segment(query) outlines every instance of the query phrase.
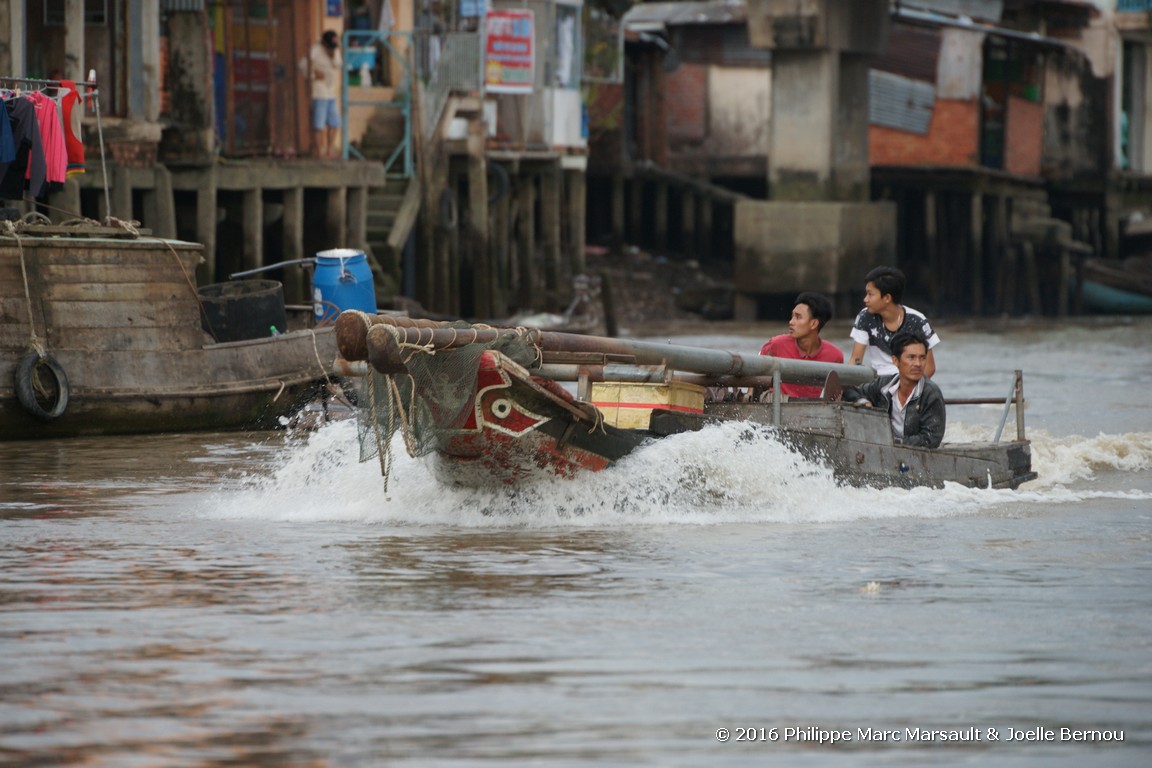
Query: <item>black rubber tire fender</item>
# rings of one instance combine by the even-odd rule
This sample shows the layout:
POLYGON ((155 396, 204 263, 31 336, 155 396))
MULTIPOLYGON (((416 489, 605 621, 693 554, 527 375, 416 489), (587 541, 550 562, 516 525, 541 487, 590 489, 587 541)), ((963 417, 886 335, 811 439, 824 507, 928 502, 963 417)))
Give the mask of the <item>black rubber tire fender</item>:
POLYGON ((490 188, 489 191, 488 201, 489 205, 493 205, 498 202, 508 193, 510 186, 510 181, 508 171, 500 163, 489 163, 487 167, 487 174, 490 188))
POLYGON ((459 213, 456 198, 451 189, 446 189, 442 191, 439 201, 439 207, 437 224, 444 230, 453 230, 457 228, 459 221, 459 213))
POLYGON ((69 385, 67 377, 62 367, 51 355, 46 354, 42 356, 34 351, 30 351, 20 361, 16 369, 15 380, 17 398, 24 409, 34 417, 45 422, 54 420, 64 414, 69 404, 69 385), (46 373, 55 381, 55 398, 49 407, 45 407, 37 393, 36 383, 39 377, 46 373))

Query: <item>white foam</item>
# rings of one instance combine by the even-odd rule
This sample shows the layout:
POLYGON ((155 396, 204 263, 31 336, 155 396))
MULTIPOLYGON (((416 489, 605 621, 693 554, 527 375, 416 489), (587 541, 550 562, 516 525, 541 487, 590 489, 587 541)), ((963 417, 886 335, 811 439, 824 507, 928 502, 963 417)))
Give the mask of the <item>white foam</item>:
MULTIPOLYGON (((1065 487, 1070 483, 1081 483, 1101 471, 1141 472, 1152 466, 1152 433, 1093 438, 1053 438, 1041 432, 1033 433, 1033 463, 1042 478, 1017 491, 972 489, 950 484, 942 489, 873 489, 840 486, 826 467, 809 462, 776 440, 770 431, 730 423, 659 440, 631 454, 610 471, 584 474, 577 479, 547 478, 512 487, 468 489, 442 485, 432 476, 427 459, 408 457, 397 435, 390 485, 386 494, 377 459, 360 463, 355 424, 340 421, 286 446, 280 462, 267 477, 250 478, 239 490, 222 493, 213 500, 213 514, 290 521, 357 521, 366 523, 452 525, 474 527, 598 527, 624 525, 754 522, 819 523, 889 517, 937 517, 975 513, 1023 503, 1071 503, 1093 498, 1152 498, 1146 493, 1065 487)), ((949 424, 949 440, 970 439, 963 424, 949 424)), ((981 426, 971 438, 987 438, 981 426)))

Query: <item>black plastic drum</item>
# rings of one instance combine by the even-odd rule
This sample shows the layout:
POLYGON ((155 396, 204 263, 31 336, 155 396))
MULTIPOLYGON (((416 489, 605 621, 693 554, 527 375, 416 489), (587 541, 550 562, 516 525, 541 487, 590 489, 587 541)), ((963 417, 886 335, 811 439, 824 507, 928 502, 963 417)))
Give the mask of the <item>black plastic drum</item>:
POLYGON ((287 318, 282 284, 278 281, 264 280, 239 280, 230 282, 213 284, 199 288, 198 292, 202 307, 201 319, 203 328, 219 342, 237 341, 268 337, 287 331, 287 318))

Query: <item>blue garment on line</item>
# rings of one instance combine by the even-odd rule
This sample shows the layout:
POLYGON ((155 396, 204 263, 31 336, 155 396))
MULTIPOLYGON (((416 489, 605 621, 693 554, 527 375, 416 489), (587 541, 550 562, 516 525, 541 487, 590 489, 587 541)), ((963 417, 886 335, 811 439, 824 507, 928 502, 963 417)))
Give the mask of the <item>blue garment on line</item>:
POLYGON ((5 165, 12 162, 16 159, 16 149, 11 124, 6 113, 0 121, 0 165, 5 165))

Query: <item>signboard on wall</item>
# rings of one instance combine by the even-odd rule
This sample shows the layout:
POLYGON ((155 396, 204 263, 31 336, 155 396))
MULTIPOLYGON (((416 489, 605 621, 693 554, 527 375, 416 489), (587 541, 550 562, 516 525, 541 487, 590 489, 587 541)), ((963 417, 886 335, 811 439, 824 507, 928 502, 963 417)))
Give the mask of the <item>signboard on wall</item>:
POLYGON ((534 19, 532 9, 490 9, 485 18, 484 82, 486 91, 498 93, 531 93, 535 82, 534 61, 534 19))

